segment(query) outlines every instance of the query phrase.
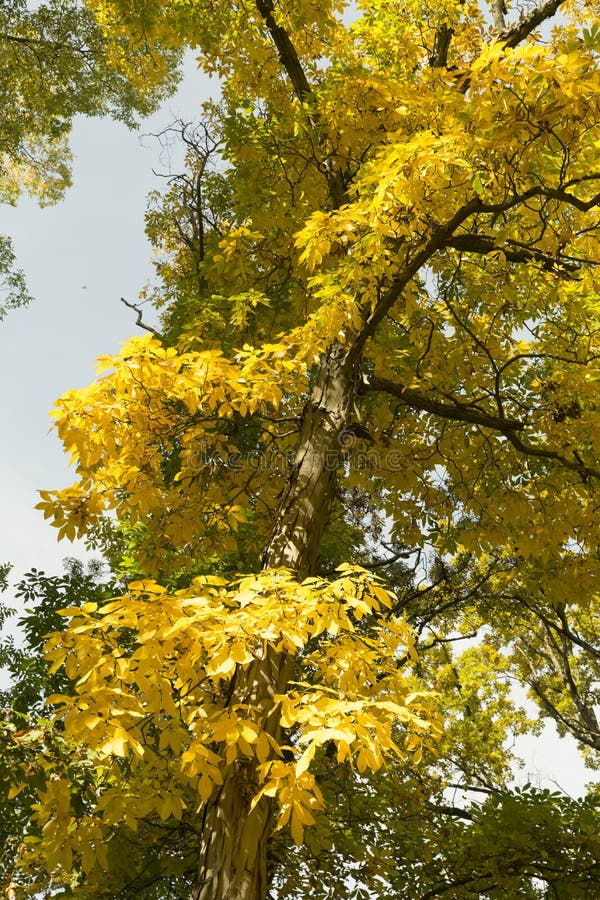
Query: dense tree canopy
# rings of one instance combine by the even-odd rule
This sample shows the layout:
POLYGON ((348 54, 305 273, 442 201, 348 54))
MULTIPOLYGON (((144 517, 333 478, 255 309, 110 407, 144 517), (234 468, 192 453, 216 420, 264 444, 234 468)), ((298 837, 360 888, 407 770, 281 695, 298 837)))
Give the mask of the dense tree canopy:
POLYGON ((26 729, 12 740, 15 798, 26 792, 28 766, 39 780, 38 801, 23 800, 29 832, 12 879, 16 897, 48 888, 75 896, 188 896, 196 900, 278 897, 590 896, 599 889, 596 791, 580 802, 532 788, 511 790, 511 738, 535 726, 510 694, 512 681, 527 686, 540 711, 577 740, 593 765, 598 748, 598 535, 600 327, 598 211, 600 204, 600 24, 594 3, 552 1, 522 9, 451 2, 247 2, 89 0, 106 40, 165 53, 191 45, 205 71, 221 76, 222 98, 205 107, 202 126, 180 128, 189 151, 186 171, 148 209, 148 232, 155 245, 160 285, 145 292, 162 311, 162 329, 127 341, 120 354, 103 359, 97 381, 56 401, 55 427, 78 472, 71 488, 42 492, 40 507, 64 537, 84 536, 105 554, 120 581, 111 599, 83 590, 45 646, 51 670, 67 680, 48 700, 57 713, 53 730, 26 729), (74 753, 49 752, 57 739, 74 753))

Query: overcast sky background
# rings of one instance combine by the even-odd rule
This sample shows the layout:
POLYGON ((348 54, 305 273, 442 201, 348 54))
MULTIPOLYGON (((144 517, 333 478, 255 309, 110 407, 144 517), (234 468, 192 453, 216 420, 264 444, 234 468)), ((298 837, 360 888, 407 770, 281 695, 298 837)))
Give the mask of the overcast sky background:
MULTIPOLYGON (((142 333, 135 325, 136 314, 119 302, 121 295, 134 303, 146 282, 153 277, 150 248, 144 233, 144 215, 148 191, 164 186, 164 180, 154 175, 153 170, 167 172, 168 163, 158 141, 142 134, 160 131, 178 117, 190 122, 200 116, 200 103, 208 97, 211 85, 189 58, 180 90, 159 112, 143 122, 138 133, 108 119, 76 119, 71 142, 74 155, 73 186, 59 205, 42 209, 25 196, 15 208, 0 206, 0 231, 12 237, 18 266, 24 270, 33 300, 29 307, 10 312, 0 324, 0 381, 3 399, 0 438, 0 483, 2 487, 2 514, 0 518, 0 561, 11 561, 17 574, 33 566, 53 572, 62 570, 62 557, 75 554, 73 545, 57 542, 54 532, 34 509, 38 488, 55 489, 74 481, 57 439, 50 429, 49 411, 55 399, 68 389, 86 386, 94 377, 96 356, 118 351, 120 344, 134 333, 142 333)), ((175 171, 183 154, 174 150, 175 171)))
MULTIPOLYGON (((73 186, 59 206, 42 209, 25 197, 16 208, 0 207, 0 231, 12 236, 18 264, 25 272, 33 302, 28 308, 11 312, 0 324, 0 382, 3 400, 0 433, 0 481, 2 501, 0 520, 0 562, 12 562, 15 579, 34 566, 51 574, 62 574, 64 556, 84 556, 83 546, 57 541, 55 532, 35 509, 38 489, 56 489, 74 481, 58 441, 50 429, 49 411, 55 399, 67 390, 87 385, 94 377, 96 356, 117 352, 121 343, 134 333, 141 333, 135 326, 135 313, 119 302, 121 295, 135 303, 140 290, 153 277, 150 248, 143 232, 147 193, 165 183, 152 170, 165 172, 169 165, 157 141, 141 134, 160 131, 178 117, 190 122, 200 116, 200 104, 214 89, 189 58, 185 67, 185 77, 177 94, 135 132, 109 120, 78 119, 74 124, 72 139, 74 158, 73 186)), ((574 796, 579 794, 592 773, 584 768, 571 740, 560 741, 550 726, 542 739, 527 738, 518 745, 526 760, 526 769, 516 780, 561 787, 574 796)), ((177 171, 177 153, 171 163, 177 171)), ((144 316, 152 323, 151 310, 144 316)))

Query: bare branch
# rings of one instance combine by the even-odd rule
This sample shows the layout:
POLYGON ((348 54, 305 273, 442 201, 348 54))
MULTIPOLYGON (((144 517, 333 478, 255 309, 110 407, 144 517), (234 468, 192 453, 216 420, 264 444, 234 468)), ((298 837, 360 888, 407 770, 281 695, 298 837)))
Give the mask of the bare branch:
POLYGON ((136 325, 146 330, 158 339, 162 341, 162 335, 154 328, 143 322, 142 317, 143 314, 141 309, 138 305, 128 302, 125 298, 121 297, 120 300, 125 306, 137 312, 136 325))
POLYGON ((473 821, 474 817, 469 811, 459 807, 446 804, 426 803, 426 808, 433 812, 436 812, 445 815, 456 817, 470 821, 473 821))
POLYGON ((452 237, 445 244, 462 252, 474 253, 482 255, 487 255, 494 252, 502 252, 508 261, 520 263, 527 262, 538 262, 544 270, 566 275, 576 272, 581 264, 598 265, 598 261, 568 256, 553 256, 517 241, 511 239, 504 244, 497 244, 493 236, 489 235, 472 233, 464 233, 452 237))
POLYGON ((435 35, 433 51, 429 61, 431 68, 441 68, 446 67, 447 63, 449 49, 454 30, 444 23, 440 26, 435 35))
MULTIPOLYGON (((492 0, 492 14, 495 28, 498 33, 495 42, 501 43, 506 47, 515 48, 539 25, 554 15, 558 9, 567 0, 550 0, 535 9, 528 15, 524 17, 515 25, 507 30, 505 26, 505 18, 506 11, 505 0, 492 0)), ((471 76, 467 74, 458 80, 457 87, 462 93, 466 93, 471 86, 471 76)))
MULTIPOLYGON (((558 200, 581 211, 586 212, 600 204, 600 191, 589 200, 585 201, 562 188, 553 188, 543 185, 536 185, 520 193, 514 193, 505 200, 494 203, 484 203, 479 196, 474 196, 462 205, 450 219, 433 227, 428 239, 424 240, 420 249, 415 248, 414 256, 408 258, 406 264, 382 296, 358 333, 349 352, 349 357, 356 359, 360 356, 368 339, 373 335, 378 325, 401 296, 404 289, 421 269, 437 252, 450 245, 455 238, 455 233, 471 216, 488 213, 495 214, 505 212, 538 197, 558 200)), ((600 180, 600 174, 591 173, 569 185, 573 186, 584 180, 600 180)))
POLYGON ((564 611, 559 608, 555 610, 561 624, 553 621, 547 616, 537 604, 530 602, 528 598, 521 594, 506 594, 507 599, 516 601, 525 608, 529 610, 533 615, 540 619, 547 629, 550 629, 565 637, 572 643, 576 645, 590 654, 595 658, 600 659, 600 648, 592 644, 573 631, 570 627, 564 611))
POLYGON ((29 48, 38 47, 45 47, 57 51, 70 51, 84 55, 89 52, 88 48, 75 45, 71 43, 66 43, 61 41, 51 40, 41 37, 25 36, 21 36, 4 32, 0 32, 0 42, 12 43, 21 45, 29 48))
POLYGON ((533 446, 524 442, 513 432, 506 432, 505 436, 513 445, 517 450, 526 455, 556 461, 565 468, 579 473, 584 480, 588 479, 592 477, 600 479, 600 469, 586 465, 578 459, 574 462, 568 459, 558 452, 539 447, 533 446))
POLYGON ((378 559, 371 561, 361 562, 361 565, 366 569, 372 570, 372 569, 384 567, 391 565, 401 560, 409 559, 411 555, 413 555, 412 551, 400 551, 385 559, 378 559))
POLYGON ((585 745, 596 750, 600 749, 600 741, 596 733, 588 734, 586 729, 584 729, 575 721, 562 714, 549 698, 542 688, 538 680, 532 679, 528 683, 539 702, 548 715, 565 728, 578 740, 585 745))
POLYGON ((429 238, 408 262, 381 298, 358 333, 349 352, 349 357, 356 359, 360 356, 368 339, 373 335, 377 327, 392 306, 400 297, 405 288, 419 271, 437 251, 443 248, 454 233, 471 215, 487 210, 479 197, 475 196, 467 202, 447 221, 436 226, 429 238))
POLYGON ((473 406, 443 403, 415 390, 389 380, 373 376, 363 380, 362 391, 382 391, 398 398, 408 406, 450 420, 466 422, 500 432, 517 450, 525 455, 555 461, 565 468, 580 474, 584 481, 592 477, 600 479, 600 469, 585 464, 578 458, 572 461, 555 451, 525 443, 516 432, 525 430, 525 424, 516 420, 490 414, 473 406))
POLYGON ((277 24, 273 15, 275 7, 273 0, 256 0, 257 9, 263 18, 279 54, 279 58, 291 81, 298 99, 303 103, 312 95, 312 90, 301 64, 295 48, 286 30, 277 24))

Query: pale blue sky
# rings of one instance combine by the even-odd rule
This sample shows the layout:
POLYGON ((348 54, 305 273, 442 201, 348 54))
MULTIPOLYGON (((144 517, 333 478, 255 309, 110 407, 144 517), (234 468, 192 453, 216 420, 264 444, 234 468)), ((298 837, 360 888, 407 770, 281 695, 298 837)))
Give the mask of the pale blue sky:
POLYGON ((33 566, 55 572, 62 571, 61 558, 76 554, 73 545, 57 542, 54 532, 34 509, 37 489, 61 487, 73 481, 57 438, 50 431, 49 409, 63 391, 88 384, 94 377, 96 356, 117 351, 121 342, 136 332, 135 313, 118 302, 121 295, 134 302, 141 288, 152 277, 151 254, 144 232, 144 214, 149 191, 165 184, 152 170, 165 171, 166 160, 162 158, 158 142, 141 134, 159 131, 179 116, 189 121, 200 116, 200 105, 212 88, 190 57, 185 67, 185 76, 178 94, 135 132, 108 119, 76 119, 71 144, 74 154, 73 186, 59 205, 42 209, 26 197, 14 208, 0 206, 0 231, 12 236, 18 264, 25 272, 33 301, 28 308, 10 312, 0 325, 0 382, 3 396, 2 425, 0 432, 0 484, 2 488, 2 515, 0 519, 0 562, 11 561, 17 573, 33 566))

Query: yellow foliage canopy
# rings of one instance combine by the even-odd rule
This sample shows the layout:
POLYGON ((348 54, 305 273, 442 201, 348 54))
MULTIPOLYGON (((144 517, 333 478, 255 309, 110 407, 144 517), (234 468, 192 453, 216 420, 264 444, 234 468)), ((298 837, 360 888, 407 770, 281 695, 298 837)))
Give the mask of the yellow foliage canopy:
POLYGON ((195 579, 190 588, 170 594, 153 580, 130 584, 128 593, 99 608, 93 602, 61 611, 69 618, 68 628, 49 637, 45 652, 54 669, 62 665, 75 686, 74 695, 49 697, 72 744, 85 746, 98 774, 84 799, 94 810, 82 818, 74 812, 68 780, 53 776, 40 796, 36 816, 45 837, 38 850, 49 870, 59 865, 68 872, 74 857, 90 882, 100 877, 105 860, 99 850, 114 825, 122 820, 135 832, 138 820, 150 816, 180 819, 184 809, 209 801, 229 768, 254 759, 260 781, 253 808, 264 794, 277 798, 279 828, 291 821, 293 837, 300 843, 304 825, 312 823, 311 810, 322 808, 322 797, 309 766, 318 750, 332 743, 340 762, 346 760, 361 772, 380 769, 387 754, 421 754, 421 747, 439 734, 439 721, 432 702, 401 669, 414 654, 414 637, 409 627, 389 609, 394 599, 373 576, 356 567, 343 566, 336 581, 310 578, 299 584, 287 570, 265 571, 230 584, 214 575, 195 579), (235 695, 241 672, 263 663, 272 654, 299 657, 298 675, 311 681, 295 681, 287 692, 270 697, 235 695), (273 717, 295 738, 292 746, 273 737, 273 717), (365 632, 363 620, 380 615, 380 624, 365 632), (396 725, 400 725, 404 746, 399 746, 396 725), (126 771, 116 763, 127 759, 126 771))

